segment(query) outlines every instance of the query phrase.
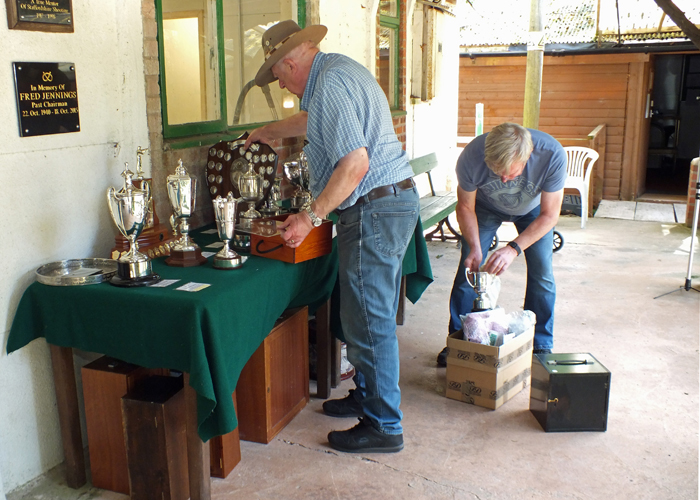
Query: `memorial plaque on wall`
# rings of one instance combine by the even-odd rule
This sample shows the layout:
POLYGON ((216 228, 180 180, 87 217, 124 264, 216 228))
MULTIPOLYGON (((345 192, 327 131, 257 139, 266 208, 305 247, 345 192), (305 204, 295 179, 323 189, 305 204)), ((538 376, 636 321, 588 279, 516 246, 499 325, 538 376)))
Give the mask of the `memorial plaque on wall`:
POLYGON ((72 0, 6 0, 8 23, 9 29, 16 29, 55 32, 73 32, 72 0))
POLYGON ((20 134, 22 137, 76 132, 80 131, 77 86, 76 82, 75 67, 73 63, 56 63, 16 62, 13 65, 20 134))

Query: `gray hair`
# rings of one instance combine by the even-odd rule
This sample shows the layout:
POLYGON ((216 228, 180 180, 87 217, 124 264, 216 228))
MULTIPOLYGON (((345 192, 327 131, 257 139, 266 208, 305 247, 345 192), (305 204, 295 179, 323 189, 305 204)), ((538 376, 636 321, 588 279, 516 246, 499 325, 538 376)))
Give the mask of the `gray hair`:
POLYGON ((530 132, 525 128, 518 124, 506 122, 495 127, 488 134, 485 143, 485 162, 490 169, 497 175, 508 174, 513 163, 526 162, 533 150, 533 145, 530 132))

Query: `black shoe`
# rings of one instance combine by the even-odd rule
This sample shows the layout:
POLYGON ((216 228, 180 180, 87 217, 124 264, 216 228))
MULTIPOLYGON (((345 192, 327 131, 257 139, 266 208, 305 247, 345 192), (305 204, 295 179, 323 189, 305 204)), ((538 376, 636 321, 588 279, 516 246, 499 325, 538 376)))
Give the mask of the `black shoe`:
POLYGON ((402 434, 396 435, 385 434, 374 428, 368 418, 359 418, 360 422, 354 427, 344 431, 333 431, 328 434, 328 440, 331 447, 336 450, 344 452, 355 453, 392 453, 401 451, 404 447, 402 434))
POLYGON ((361 403, 357 401, 354 395, 355 390, 351 389, 345 398, 325 401, 322 406, 325 414, 334 417, 341 418, 362 417, 364 414, 361 403))
POLYGON ((553 350, 544 348, 539 348, 537 349, 533 349, 533 354, 551 354, 553 350))
POLYGON ((448 347, 445 347, 438 355, 436 360, 439 367, 446 367, 447 363, 446 360, 448 355, 449 349, 448 347))

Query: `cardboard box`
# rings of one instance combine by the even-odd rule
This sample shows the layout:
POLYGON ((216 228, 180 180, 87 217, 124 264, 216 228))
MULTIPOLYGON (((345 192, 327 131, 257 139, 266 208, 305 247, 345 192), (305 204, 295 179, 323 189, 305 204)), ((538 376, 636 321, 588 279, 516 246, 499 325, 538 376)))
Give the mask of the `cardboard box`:
MULTIPOLYGON (((298 263, 331 253, 332 247, 332 229, 333 223, 329 220, 324 219, 320 227, 314 227, 298 248, 291 248, 286 246, 286 242, 276 233, 270 236, 253 232, 251 234, 251 254, 264 257, 291 263, 298 263)), ((288 215, 281 215, 262 220, 284 221, 288 215)))
POLYGON ((449 398, 492 409, 496 409, 529 385, 531 370, 534 326, 500 347, 489 346, 463 340, 461 331, 453 333, 447 340, 449 351, 447 358, 446 394, 449 398))

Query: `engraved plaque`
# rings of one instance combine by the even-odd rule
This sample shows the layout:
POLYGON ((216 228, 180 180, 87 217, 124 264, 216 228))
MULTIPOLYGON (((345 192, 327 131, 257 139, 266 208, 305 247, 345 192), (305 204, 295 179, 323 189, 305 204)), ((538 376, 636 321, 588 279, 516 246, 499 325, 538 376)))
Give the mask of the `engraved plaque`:
POLYGON ((8 25, 10 29, 16 29, 55 32, 73 32, 72 0, 6 0, 7 13, 8 17, 8 25))
POLYGON ((80 131, 78 100, 75 70, 74 63, 51 63, 15 62, 13 65, 15 81, 16 98, 20 131, 20 136, 24 137, 74 132, 80 131))

